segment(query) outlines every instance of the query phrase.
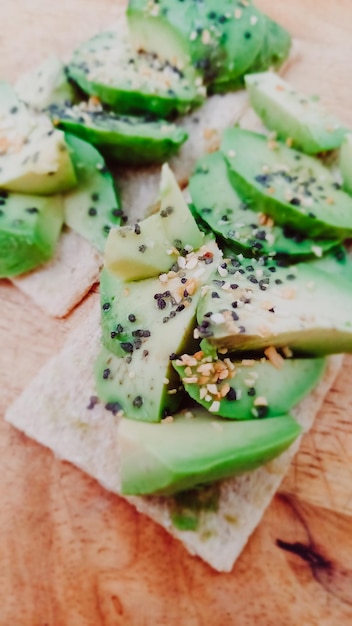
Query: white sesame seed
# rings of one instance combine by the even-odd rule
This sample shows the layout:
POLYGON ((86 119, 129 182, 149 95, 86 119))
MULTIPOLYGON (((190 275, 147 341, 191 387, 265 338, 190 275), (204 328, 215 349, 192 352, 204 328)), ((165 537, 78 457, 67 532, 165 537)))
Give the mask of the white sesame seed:
MULTIPOLYGON (((218 401, 214 401, 211 405, 208 410, 211 412, 218 412, 220 408, 220 402, 218 401)), ((216 423, 214 423, 214 425, 217 424, 217 426, 220 426, 220 430, 222 430, 220 424, 216 423)))
POLYGON ((320 257, 318 258, 322 257, 323 253, 322 247, 314 245, 311 248, 311 249, 315 256, 320 257))
POLYGON ((257 24, 258 20, 257 16, 254 15, 250 17, 250 22, 252 26, 253 24, 253 26, 257 24))
POLYGON ((201 38, 203 44, 206 45, 210 44, 211 40, 211 36, 209 31, 207 30, 203 30, 201 38))
POLYGON ((225 322, 225 318, 223 314, 219 313, 213 313, 210 318, 213 323, 217 324, 221 324, 225 322))
POLYGON ((192 31, 189 38, 190 38, 191 41, 194 41, 197 37, 197 33, 196 31, 192 31))
POLYGON ((228 275, 228 271, 227 269, 220 266, 218 268, 218 272, 221 277, 224 277, 228 275))
POLYGON ((228 151, 228 155, 231 159, 232 158, 236 157, 236 152, 234 150, 230 150, 228 151))

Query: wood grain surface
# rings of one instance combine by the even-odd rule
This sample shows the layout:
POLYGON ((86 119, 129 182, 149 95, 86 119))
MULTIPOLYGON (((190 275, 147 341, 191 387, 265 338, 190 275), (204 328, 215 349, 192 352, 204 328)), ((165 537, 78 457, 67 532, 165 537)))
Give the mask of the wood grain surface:
MULTIPOLYGON (((225 626, 346 626, 352 623, 352 357, 348 359, 317 420, 313 431, 306 438, 281 489, 230 575, 214 573, 205 563, 189 556, 181 545, 119 498, 108 493, 82 473, 0 421, 0 626, 225 626)), ((289 70, 290 80, 310 93, 318 93, 331 109, 352 127, 351 63, 352 59, 352 5, 350 0, 299 0, 289 3, 278 0, 257 0, 259 5, 301 39, 301 60, 289 70)), ((119 5, 111 0, 63 0, 56 4, 46 0, 2 0, 0 11, 0 76, 11 80, 52 51, 67 56, 77 42, 112 22, 119 5)), ((63 343, 68 329, 79 323, 85 313, 86 301, 66 320, 48 319, 26 297, 5 281, 0 281, 0 414, 63 343)))

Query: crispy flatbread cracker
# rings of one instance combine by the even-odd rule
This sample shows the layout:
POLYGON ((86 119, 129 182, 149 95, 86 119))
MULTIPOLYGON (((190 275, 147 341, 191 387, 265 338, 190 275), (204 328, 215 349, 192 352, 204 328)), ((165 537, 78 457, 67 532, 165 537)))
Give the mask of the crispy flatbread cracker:
POLYGON ((30 297, 42 309, 51 316, 61 317, 67 315, 83 298, 89 291, 94 283, 98 282, 100 269, 102 265, 102 255, 87 241, 71 229, 65 229, 60 238, 54 258, 50 262, 31 272, 12 279, 13 284, 30 297))
MULTIPOLYGON (((8 410, 5 416, 6 420, 40 443, 52 449, 58 457, 72 463, 94 478, 106 488, 116 494, 120 494, 118 429, 120 420, 97 401, 95 389, 92 364, 100 348, 100 311, 98 296, 92 294, 91 301, 92 307, 83 323, 71 335, 61 352, 49 361, 27 388, 8 410)), ((200 557, 218 571, 230 571, 234 563, 276 492, 299 446, 300 439, 279 457, 265 466, 236 478, 221 482, 219 506, 217 511, 201 511, 198 529, 194 531, 180 531, 172 525, 172 498, 160 497, 131 497, 125 498, 140 511, 150 517, 183 543, 189 552, 200 557)), ((314 391, 296 407, 293 413, 305 432, 310 429, 317 413, 341 366, 342 356, 335 356, 328 359, 326 373, 314 391)))

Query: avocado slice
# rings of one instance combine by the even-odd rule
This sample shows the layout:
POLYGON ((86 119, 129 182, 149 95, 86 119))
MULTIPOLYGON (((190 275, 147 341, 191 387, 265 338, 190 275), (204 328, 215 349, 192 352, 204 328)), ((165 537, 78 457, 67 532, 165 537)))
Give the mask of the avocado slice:
POLYGON ((316 159, 289 148, 283 143, 269 139, 263 135, 238 128, 231 128, 224 131, 221 149, 229 166, 229 174, 231 182, 241 197, 253 203, 258 211, 271 216, 276 223, 292 227, 313 237, 331 238, 336 237, 341 239, 350 236, 352 232, 352 199, 340 189, 329 170, 316 159))
POLYGON ((275 365, 266 358, 237 360, 229 357, 222 358, 209 356, 200 351, 193 355, 184 354, 172 363, 179 375, 186 391, 195 401, 213 414, 226 418, 243 420, 257 418, 272 417, 286 414, 307 394, 314 388, 324 372, 325 362, 324 358, 302 359, 279 359, 279 365, 275 365))
POLYGON ((0 156, 0 189, 29 194, 48 195, 71 189, 76 183, 76 176, 62 131, 55 130, 47 116, 34 113, 19 100, 10 84, 4 81, 0 83, 0 117, 1 121, 0 134, 1 151, 0 156))
POLYGON ((288 31, 269 16, 265 15, 265 31, 262 45, 259 52, 252 65, 248 68, 247 73, 260 72, 267 70, 270 68, 280 68, 283 63, 287 58, 289 54, 292 42, 291 37, 288 31))
POLYGON ((101 276, 102 341, 105 348, 95 367, 97 393, 102 400, 110 404, 119 403, 128 417, 150 421, 158 421, 167 413, 176 409, 182 398, 178 377, 171 362, 175 355, 195 348, 193 337, 196 307, 200 297, 203 282, 208 280, 220 258, 220 252, 214 241, 209 241, 196 252, 190 253, 185 257, 185 267, 156 278, 151 278, 139 281, 123 282, 104 269, 101 276))
POLYGON ((232 351, 254 351, 273 346, 278 348, 288 346, 296 353, 311 355, 321 355, 352 351, 352 294, 349 282, 338 276, 331 277, 328 273, 318 269, 313 262, 300 263, 294 266, 282 267, 270 259, 251 260, 238 256, 223 262, 207 291, 203 291, 197 310, 198 328, 197 336, 208 340, 212 345, 232 351))
POLYGON ((168 495, 233 476, 256 468, 273 459, 291 445, 301 432, 301 428, 292 417, 288 415, 260 420, 233 422, 216 418, 202 408, 192 410, 192 417, 188 413, 175 415, 171 423, 163 424, 146 424, 123 418, 119 425, 119 435, 121 482, 121 492, 126 495, 140 495, 155 494, 168 495))
POLYGON ((313 262, 315 266, 320 270, 326 272, 333 277, 340 277, 352 284, 352 249, 346 250, 343 245, 338 245, 325 255, 313 262))
POLYGON ((105 266, 117 276, 126 280, 138 280, 156 275, 169 270, 183 252, 198 249, 204 241, 204 235, 199 229, 190 211, 174 176, 168 165, 164 164, 162 168, 159 199, 159 208, 158 212, 135 224, 111 230, 107 242, 105 252, 105 266))
POLYGON ((208 90, 214 93, 222 93, 231 88, 231 90, 242 89, 245 84, 245 75, 256 72, 262 72, 271 68, 279 69, 289 54, 291 46, 291 37, 287 30, 266 15, 264 13, 265 27, 263 40, 259 51, 253 62, 243 75, 232 81, 230 87, 225 82, 218 85, 212 85, 208 90))
POLYGON ((315 154, 335 149, 340 147, 347 131, 341 124, 337 118, 328 112, 313 98, 308 97, 297 91, 288 83, 272 71, 250 74, 245 77, 245 82, 251 105, 268 129, 276 132, 279 138, 290 141, 293 147, 297 148, 308 154, 315 154))
POLYGON ((200 78, 195 79, 192 75, 189 79, 184 72, 168 63, 162 62, 153 55, 137 54, 132 50, 127 33, 112 31, 100 33, 82 44, 74 53, 68 68, 69 75, 80 87, 87 94, 98 97, 101 101, 115 109, 121 114, 129 113, 138 114, 149 112, 161 117, 168 117, 176 113, 183 114, 202 103, 205 96, 205 91, 200 78))
POLYGON ((54 105, 64 105, 71 104, 76 101, 77 95, 73 86, 68 78, 66 68, 56 56, 51 55, 37 67, 21 76, 15 84, 14 88, 19 98, 28 106, 39 111, 46 109, 50 106, 54 105))
POLYGON ((299 260, 314 257, 322 254, 336 245, 337 239, 311 239, 291 227, 276 225, 256 210, 253 202, 242 199, 231 184, 225 159, 221 152, 215 152, 205 156, 198 161, 194 172, 189 181, 189 189, 195 213, 209 226, 212 231, 223 238, 226 242, 227 246, 235 252, 241 252, 247 256, 255 256, 267 254, 272 257, 277 256, 299 260))
POLYGON ((232 0, 205 0, 201 2, 176 2, 172 0, 160 0, 157 5, 146 0, 129 0, 127 14, 130 36, 136 50, 142 50, 156 54, 161 58, 175 64, 182 69, 191 65, 203 75, 205 82, 214 86, 219 90, 230 90, 234 81, 246 71, 258 54, 263 41, 265 29, 265 20, 263 14, 255 8, 251 1, 240 3, 235 7, 232 0))
POLYGON ((63 223, 63 215, 62 198, 58 195, 48 197, 11 193, 4 191, 0 191, 0 278, 11 277, 27 272, 48 261, 54 254, 63 223))
POLYGON ((104 110, 100 103, 83 102, 72 107, 65 107, 51 106, 50 113, 55 125, 67 132, 72 133, 97 147, 104 156, 112 158, 125 164, 138 165, 156 163, 162 163, 178 150, 188 137, 187 133, 181 128, 164 120, 157 120, 149 117, 125 116, 119 115, 111 111, 104 110))
POLYGON ((108 170, 102 157, 96 149, 88 143, 66 133, 66 141, 76 170, 78 186, 63 195, 65 223, 87 240, 100 251, 104 252, 107 237, 112 227, 118 227, 121 222, 122 211, 120 198, 115 186, 113 178, 108 170))
POLYGON ((157 10, 146 0, 129 0, 127 14, 131 38, 136 49, 155 53, 167 60, 177 59, 177 63, 182 67, 193 65, 195 69, 202 73, 205 81, 219 90, 230 90, 234 81, 246 71, 258 53, 262 44, 265 28, 265 20, 263 14, 258 11, 251 2, 242 3, 235 9, 232 0, 224 0, 220 3, 216 0, 207 0, 203 2, 176 3, 172 0, 159 1, 157 10))
POLYGON ((340 154, 339 164, 342 176, 344 189, 349 193, 352 194, 352 133, 348 133, 345 137, 344 141, 341 147, 340 154))

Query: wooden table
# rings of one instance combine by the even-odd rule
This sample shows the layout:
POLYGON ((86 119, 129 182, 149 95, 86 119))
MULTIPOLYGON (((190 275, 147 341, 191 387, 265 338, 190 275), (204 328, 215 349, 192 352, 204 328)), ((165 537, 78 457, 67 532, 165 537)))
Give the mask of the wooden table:
MULTIPOLYGON (((182 546, 149 520, 137 514, 130 505, 108 493, 74 467, 56 460, 52 454, 0 421, 0 626, 225 626, 314 626, 338 626, 352 624, 352 385, 352 359, 348 357, 336 385, 327 398, 312 433, 307 436, 281 489, 230 575, 219 574, 187 554, 182 546)), ((258 5, 302 39, 302 59, 288 73, 293 83, 311 93, 319 93, 330 108, 352 127, 351 44, 352 6, 349 0, 299 0, 289 3, 276 0, 258 0, 258 5)), ((75 43, 112 22, 118 6, 113 0, 62 0, 58 4, 42 0, 1 0, 0 70, 1 76, 10 80, 52 51, 68 55, 75 43)), ((7 281, 0 281, 0 415, 51 355, 58 351, 68 330, 85 314, 85 302, 66 320, 49 319, 7 281)))

